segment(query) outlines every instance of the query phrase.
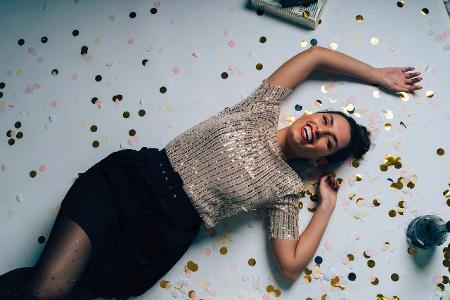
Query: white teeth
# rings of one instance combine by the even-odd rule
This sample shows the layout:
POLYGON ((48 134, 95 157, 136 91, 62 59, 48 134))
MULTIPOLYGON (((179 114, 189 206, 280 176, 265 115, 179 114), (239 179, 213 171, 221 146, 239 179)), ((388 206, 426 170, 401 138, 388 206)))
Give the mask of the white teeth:
POLYGON ((307 138, 308 143, 311 143, 312 141, 312 137, 311 130, 309 126, 304 126, 304 130, 307 138))

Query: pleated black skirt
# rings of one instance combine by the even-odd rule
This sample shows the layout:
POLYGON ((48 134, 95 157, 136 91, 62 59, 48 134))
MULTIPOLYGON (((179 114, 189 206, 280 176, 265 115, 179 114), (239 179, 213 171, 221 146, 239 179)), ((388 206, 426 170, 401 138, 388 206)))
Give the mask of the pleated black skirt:
POLYGON ((174 171, 164 149, 142 147, 141 150, 126 149, 113 152, 78 177, 65 196, 61 204, 59 214, 69 217, 80 225, 89 236, 92 246, 92 258, 83 276, 97 296, 110 299, 119 296, 137 296, 143 294, 174 266, 189 247, 197 235, 202 221, 182 187, 183 183, 179 174, 174 171))

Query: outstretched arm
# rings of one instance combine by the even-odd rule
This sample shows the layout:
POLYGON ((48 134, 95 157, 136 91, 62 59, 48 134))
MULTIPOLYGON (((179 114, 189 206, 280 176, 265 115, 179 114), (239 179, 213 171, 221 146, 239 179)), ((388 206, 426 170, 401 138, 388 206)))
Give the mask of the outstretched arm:
POLYGON ((318 46, 314 46, 294 56, 277 69, 274 73, 269 76, 266 80, 270 83, 288 87, 294 89, 315 69, 351 76, 372 83, 381 85, 391 90, 398 92, 403 91, 408 93, 422 88, 413 84, 420 81, 422 77, 417 77, 421 73, 405 73, 413 70, 413 67, 398 67, 376 68, 343 53, 318 46))

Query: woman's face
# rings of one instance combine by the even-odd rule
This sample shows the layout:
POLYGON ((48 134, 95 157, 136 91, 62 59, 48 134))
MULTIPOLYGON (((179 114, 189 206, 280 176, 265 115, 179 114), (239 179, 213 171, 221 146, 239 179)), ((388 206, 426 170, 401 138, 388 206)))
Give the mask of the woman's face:
POLYGON ((324 158, 338 151, 348 145, 350 138, 350 125, 345 118, 337 114, 322 112, 302 116, 289 126, 286 137, 286 142, 288 145, 292 157, 299 158, 315 159, 324 158))

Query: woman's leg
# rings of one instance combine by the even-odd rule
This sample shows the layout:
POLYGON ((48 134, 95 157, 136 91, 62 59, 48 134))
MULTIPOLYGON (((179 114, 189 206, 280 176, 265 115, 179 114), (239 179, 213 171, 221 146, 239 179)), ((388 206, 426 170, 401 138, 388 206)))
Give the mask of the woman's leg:
MULTIPOLYGON (((9 286, 18 290, 20 294, 16 299, 66 299, 76 286, 88 264, 91 256, 91 244, 89 238, 81 227, 75 222, 61 214, 59 214, 55 221, 48 241, 35 267, 33 268, 22 268, 14 270, 0 276, 0 285, 9 286)), ((86 288, 81 286, 76 289, 78 293, 85 292, 86 288)))

